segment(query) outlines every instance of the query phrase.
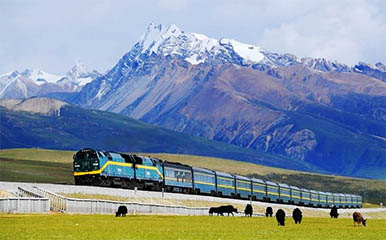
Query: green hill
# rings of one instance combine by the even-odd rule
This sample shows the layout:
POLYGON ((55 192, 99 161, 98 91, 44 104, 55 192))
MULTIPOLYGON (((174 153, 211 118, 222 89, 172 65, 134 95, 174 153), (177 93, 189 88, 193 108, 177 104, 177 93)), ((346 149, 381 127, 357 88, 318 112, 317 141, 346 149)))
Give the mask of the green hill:
POLYGON ((176 153, 218 157, 256 163, 265 165, 311 171, 321 171, 318 168, 304 162, 290 159, 270 153, 238 147, 230 144, 222 143, 188 135, 157 127, 118 114, 101 111, 84 109, 70 105, 66 105, 60 108, 60 114, 45 115, 23 111, 15 111, 0 107, 0 149, 15 148, 37 148, 71 150, 77 150, 88 147, 113 151, 128 152, 176 153))

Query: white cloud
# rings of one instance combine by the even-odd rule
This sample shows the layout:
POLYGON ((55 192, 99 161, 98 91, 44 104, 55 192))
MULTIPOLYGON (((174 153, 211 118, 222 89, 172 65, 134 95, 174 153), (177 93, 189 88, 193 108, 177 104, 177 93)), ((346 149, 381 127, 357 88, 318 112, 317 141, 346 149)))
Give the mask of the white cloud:
POLYGON ((282 23, 278 26, 269 27, 264 30, 261 40, 261 45, 268 49, 280 52, 290 52, 300 56, 306 56, 331 59, 350 64, 354 64, 361 60, 374 61, 385 61, 385 47, 386 32, 385 19, 382 15, 382 10, 374 6, 371 1, 337 1, 332 4, 321 4, 311 12, 296 16, 292 19, 282 23))
POLYGON ((159 0, 158 2, 158 6, 165 9, 172 11, 176 11, 174 12, 180 11, 184 9, 188 6, 188 1, 186 0, 159 0))

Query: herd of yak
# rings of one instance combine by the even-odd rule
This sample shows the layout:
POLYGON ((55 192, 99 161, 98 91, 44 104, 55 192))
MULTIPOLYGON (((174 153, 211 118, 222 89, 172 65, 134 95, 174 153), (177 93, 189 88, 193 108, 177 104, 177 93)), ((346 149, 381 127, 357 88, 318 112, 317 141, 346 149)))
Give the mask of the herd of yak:
MULTIPOLYGON (((219 217, 219 215, 223 216, 225 213, 234 215, 233 212, 238 213, 237 209, 230 205, 226 205, 228 206, 212 207, 209 210, 209 215, 213 215, 215 212, 219 217)), ((278 209, 275 215, 277 221, 279 226, 285 226, 285 217, 286 215, 284 210, 278 209)), ((363 224, 365 227, 367 219, 364 219, 360 212, 353 212, 354 227, 357 223, 357 225, 363 224)), ((299 208, 295 208, 292 213, 292 217, 294 220, 295 224, 301 224, 302 218, 302 212, 299 208)), ((252 217, 253 213, 253 208, 251 204, 247 204, 244 212, 245 216, 252 217)), ((331 218, 338 218, 339 214, 336 205, 331 208, 330 214, 331 218)), ((272 217, 273 213, 272 207, 266 207, 265 217, 272 217)))
MULTIPOLYGON (((238 213, 238 210, 231 205, 225 205, 227 206, 213 207, 209 208, 209 215, 217 214, 217 216, 224 216, 224 213, 230 214, 235 215, 232 213, 238 213)), ((277 221, 279 226, 285 226, 285 217, 286 215, 284 210, 278 209, 275 215, 277 221)), ((364 219, 360 212, 354 212, 353 214, 354 226, 357 225, 363 224, 365 227, 367 219, 364 219)), ((301 224, 302 218, 302 212, 299 208, 295 208, 292 213, 292 217, 294 220, 295 224, 301 224)), ((116 213, 116 218, 121 216, 125 217, 128 211, 126 206, 119 206, 118 210, 116 213)), ((247 204, 244 212, 245 216, 252 217, 253 213, 253 208, 251 204, 247 204)), ((331 209, 330 214, 331 218, 338 218, 339 215, 337 207, 333 206, 331 209)), ((265 217, 272 217, 273 213, 272 207, 266 207, 265 217)))

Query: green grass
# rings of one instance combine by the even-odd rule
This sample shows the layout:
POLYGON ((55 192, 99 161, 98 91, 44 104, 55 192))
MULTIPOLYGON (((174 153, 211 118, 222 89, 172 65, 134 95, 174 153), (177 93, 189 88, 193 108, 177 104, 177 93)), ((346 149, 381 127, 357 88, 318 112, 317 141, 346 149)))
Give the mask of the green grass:
POLYGON ((60 163, 43 161, 31 160, 10 159, 6 158, 0 158, 0 181, 27 182, 54 183, 68 183, 73 184, 74 182, 72 172, 72 164, 66 163, 60 163))
POLYGON ((72 158, 75 152, 73 151, 50 150, 44 149, 26 148, 22 148, 24 149, 8 149, 0 150, 0 157, 3 158, 15 159, 30 160, 48 162, 67 163, 72 162, 72 158))
POLYGON ((386 239, 386 220, 377 220, 369 219, 367 227, 354 227, 351 219, 304 218, 302 225, 295 225, 290 217, 286 219, 286 226, 278 227, 275 218, 218 217, 203 216, 199 217, 183 216, 129 216, 125 218, 116 218, 111 215, 69 215, 58 214, 54 215, 0 215, 0 239, 75 239, 79 240, 84 239, 282 239, 386 239))

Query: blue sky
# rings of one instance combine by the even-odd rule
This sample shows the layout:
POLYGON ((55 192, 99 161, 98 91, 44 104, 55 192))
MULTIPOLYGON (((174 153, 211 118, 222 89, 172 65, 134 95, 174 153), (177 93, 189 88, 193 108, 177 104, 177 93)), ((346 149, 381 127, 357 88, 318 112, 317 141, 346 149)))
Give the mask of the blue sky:
POLYGON ((379 62, 386 64, 386 0, 320 0, 316 1, 306 0, 234 0, 150 0, 134 1, 116 0, 112 1, 102 0, 0 0, 0 74, 16 70, 22 70, 26 68, 39 68, 52 74, 64 74, 79 61, 103 73, 114 66, 117 62, 139 39, 151 22, 166 25, 175 24, 185 31, 201 33, 213 38, 232 38, 241 42, 257 45, 273 52, 294 54, 299 57, 322 57, 351 65, 361 61, 373 64, 379 62))

